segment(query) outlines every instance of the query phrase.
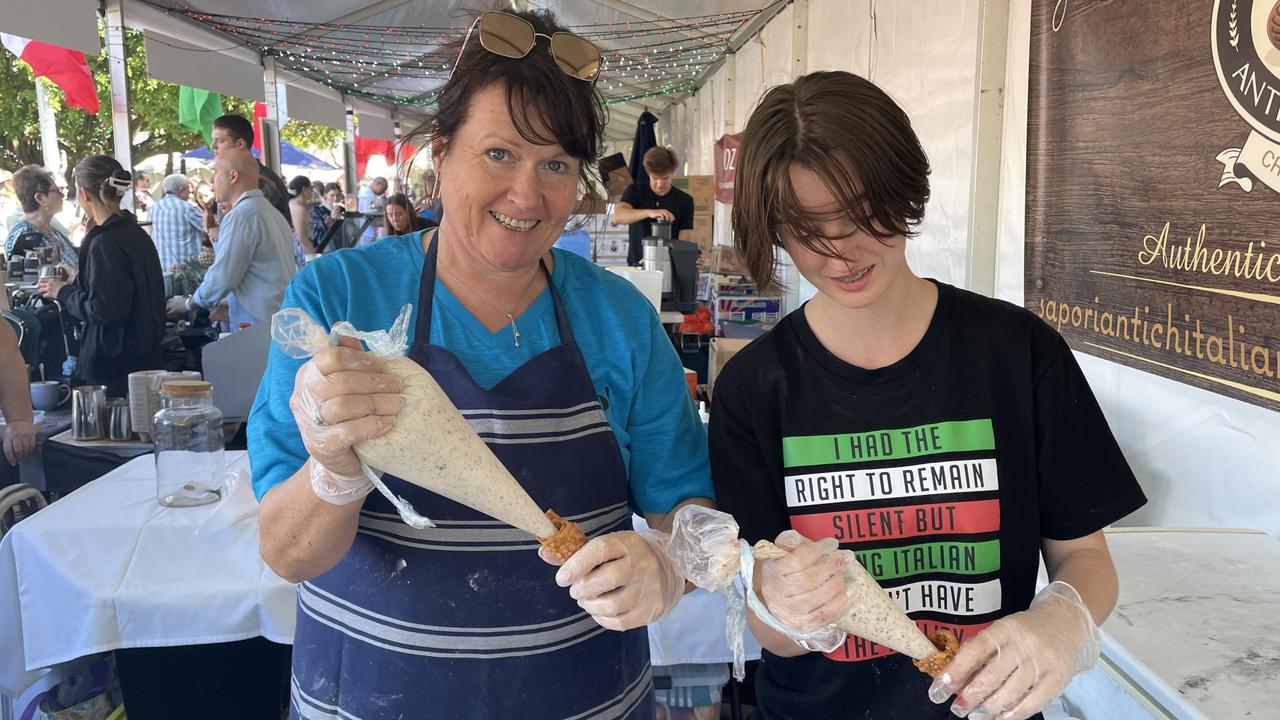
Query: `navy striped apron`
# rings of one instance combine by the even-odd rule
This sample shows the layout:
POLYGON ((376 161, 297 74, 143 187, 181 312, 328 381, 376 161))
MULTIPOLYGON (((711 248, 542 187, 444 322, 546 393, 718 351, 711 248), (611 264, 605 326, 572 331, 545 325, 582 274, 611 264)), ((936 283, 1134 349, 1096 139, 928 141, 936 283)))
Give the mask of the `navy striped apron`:
MULTIPOLYGON (((647 637, 643 628, 620 633, 603 629, 554 582, 555 569, 538 558, 536 541, 525 533, 393 476, 385 477, 388 486, 438 526, 417 531, 404 524, 387 501, 375 492, 365 501, 353 547, 335 568, 299 587, 299 607, 293 657, 290 718, 356 719, 467 718, 645 719, 654 717, 647 637)), ((579 523, 589 536, 630 529, 627 478, 616 439, 605 418, 558 292, 548 278, 561 344, 537 356, 488 391, 478 386, 455 355, 429 343, 437 248, 433 238, 424 261, 412 358, 428 371, 535 502, 579 523)))

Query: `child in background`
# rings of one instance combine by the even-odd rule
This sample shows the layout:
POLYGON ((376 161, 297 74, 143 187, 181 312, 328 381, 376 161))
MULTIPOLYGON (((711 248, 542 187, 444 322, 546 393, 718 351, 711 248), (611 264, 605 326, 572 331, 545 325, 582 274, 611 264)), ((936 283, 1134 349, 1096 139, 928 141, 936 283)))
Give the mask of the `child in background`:
POLYGON ((905 113, 875 84, 845 72, 819 72, 770 90, 747 122, 740 153, 732 220, 737 248, 763 294, 776 287, 775 250, 784 248, 818 295, 730 360, 716 382, 710 428, 710 449, 717 504, 739 521, 743 537, 752 543, 794 529, 805 537, 787 544, 788 557, 758 563, 755 588, 773 615, 793 630, 811 632, 849 612, 839 557, 814 542, 832 536, 855 556, 924 630, 950 630, 964 643, 955 659, 933 683, 903 656, 852 636, 831 653, 810 652, 748 614, 750 626, 766 650, 757 678, 758 718, 855 719, 1030 718, 1097 659, 1100 624, 1114 606, 1118 585, 1102 529, 1146 502, 1071 351, 1056 331, 1022 308, 915 275, 905 258, 907 239, 922 220, 929 192, 927 159, 905 113), (1037 568, 1042 553, 1052 584, 1036 593, 1037 568))

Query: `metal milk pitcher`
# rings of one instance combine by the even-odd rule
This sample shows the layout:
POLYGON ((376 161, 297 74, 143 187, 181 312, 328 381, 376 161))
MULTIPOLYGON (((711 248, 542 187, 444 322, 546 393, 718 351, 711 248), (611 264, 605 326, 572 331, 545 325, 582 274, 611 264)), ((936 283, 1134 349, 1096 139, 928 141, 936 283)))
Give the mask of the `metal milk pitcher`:
POLYGON ((72 438, 76 440, 92 440, 104 438, 107 434, 106 387, 102 385, 85 385, 72 389, 72 438))

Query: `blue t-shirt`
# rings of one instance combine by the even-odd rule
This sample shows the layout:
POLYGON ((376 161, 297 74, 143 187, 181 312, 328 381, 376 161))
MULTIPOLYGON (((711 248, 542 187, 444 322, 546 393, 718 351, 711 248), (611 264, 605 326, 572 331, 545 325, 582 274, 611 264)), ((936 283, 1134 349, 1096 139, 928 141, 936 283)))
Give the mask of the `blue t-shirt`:
MULTIPOLYGON (((636 511, 663 514, 690 497, 712 497, 705 434, 687 389, 678 357, 651 305, 629 282, 572 254, 553 249, 552 280, 563 301, 592 382, 620 448, 636 511)), ((325 328, 345 319, 361 330, 388 329, 405 303, 415 305, 410 327, 410 341, 417 321, 417 297, 425 256, 420 232, 322 256, 301 270, 286 291, 282 307, 301 307, 325 328)), ((441 281, 436 283, 433 297, 430 343, 448 349, 462 361, 478 384, 489 389, 533 357, 560 344, 551 294, 546 289, 516 321, 521 333, 521 347, 515 347, 509 324, 491 333, 462 306, 441 281)), ((266 371, 254 402, 247 431, 255 494, 259 497, 297 471, 308 457, 288 404, 300 361, 288 357, 272 344, 266 371)))

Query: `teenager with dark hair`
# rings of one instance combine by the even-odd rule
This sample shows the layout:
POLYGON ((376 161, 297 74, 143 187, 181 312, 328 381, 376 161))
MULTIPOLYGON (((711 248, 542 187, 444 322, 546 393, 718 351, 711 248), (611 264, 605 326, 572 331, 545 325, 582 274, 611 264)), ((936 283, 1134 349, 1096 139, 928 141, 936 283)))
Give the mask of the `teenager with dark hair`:
POLYGON ((768 91, 747 122, 739 157, 732 220, 736 246, 763 293, 776 286, 776 251, 782 247, 818 294, 728 361, 716 382, 709 432, 717 503, 738 521, 744 540, 778 539, 788 556, 759 562, 756 589, 771 613, 799 633, 823 628, 851 610, 841 563, 860 561, 923 629, 951 632, 964 644, 933 685, 908 658, 853 636, 830 653, 811 652, 748 613, 748 621, 766 651, 755 682, 761 718, 873 718, 1039 718, 1039 710, 1098 658, 1101 624, 1116 602, 1117 580, 1102 529, 1146 502, 1069 347, 1058 333, 1027 310, 915 275, 906 258, 906 244, 923 217, 929 194, 929 162, 905 112, 877 86, 848 72, 817 72, 768 91), (1037 572, 1042 556, 1051 584, 1036 593, 1037 572), (826 549, 831 537, 857 559, 826 549))
POLYGON ((632 183, 623 193, 615 208, 612 220, 614 224, 629 224, 628 265, 639 265, 642 259, 644 238, 652 235, 651 220, 662 220, 672 223, 673 239, 691 241, 694 218, 694 203, 689 194, 673 186, 671 180, 677 165, 677 157, 669 148, 659 146, 650 149, 643 155, 643 163, 649 179, 647 183, 632 183))

